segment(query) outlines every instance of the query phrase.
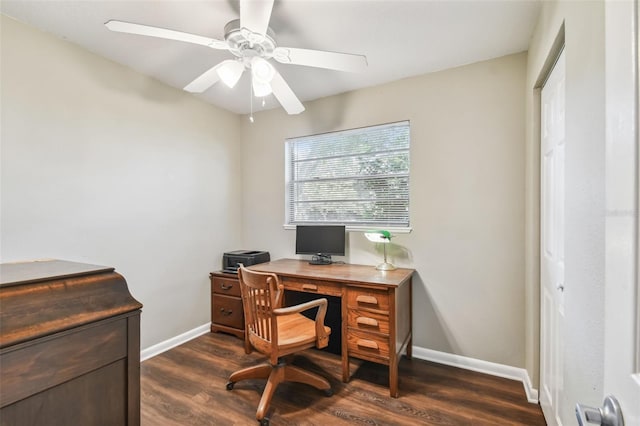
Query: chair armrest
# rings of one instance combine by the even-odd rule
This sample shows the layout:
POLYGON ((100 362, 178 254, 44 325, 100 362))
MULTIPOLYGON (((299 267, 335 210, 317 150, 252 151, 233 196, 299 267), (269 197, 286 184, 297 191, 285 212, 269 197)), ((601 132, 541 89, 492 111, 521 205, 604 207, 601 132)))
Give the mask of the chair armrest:
POLYGON ((315 318, 316 340, 316 346, 321 349, 328 346, 328 335, 325 330, 324 325, 328 301, 324 298, 317 299, 307 302, 301 304, 283 308, 274 309, 272 313, 276 316, 285 315, 302 312, 315 307, 319 308, 315 318))
POLYGON ((295 313, 300 313, 315 307, 318 306, 324 305, 326 311, 327 302, 328 304, 327 299, 322 298, 300 304, 283 308, 273 309, 273 314, 278 316, 279 315, 287 315, 295 313))
MULTIPOLYGON (((276 275, 276 282, 274 298, 274 308, 278 308, 282 307, 283 300, 284 296, 284 285, 278 280, 276 275)), ((273 279, 272 277, 268 277, 266 282, 270 284, 273 279)))
POLYGON ((284 293, 285 289, 283 284, 279 283, 277 287, 276 298, 276 302, 275 308, 279 308, 283 306, 284 293))

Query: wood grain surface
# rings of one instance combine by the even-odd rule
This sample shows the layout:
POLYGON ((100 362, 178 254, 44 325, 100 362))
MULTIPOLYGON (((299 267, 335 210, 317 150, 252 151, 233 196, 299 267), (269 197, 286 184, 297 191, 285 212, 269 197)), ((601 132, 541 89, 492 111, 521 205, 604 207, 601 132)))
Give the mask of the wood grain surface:
MULTIPOLYGON (((294 383, 284 383, 279 386, 272 401, 269 415, 272 425, 392 425, 545 425, 544 418, 538 405, 527 402, 522 383, 415 359, 409 360, 403 357, 399 364, 399 373, 402 392, 399 398, 390 398, 388 390, 388 370, 385 366, 351 358, 352 377, 349 383, 341 383, 341 361, 338 355, 310 349, 295 358, 293 364, 318 373, 329 380, 335 394, 327 398, 320 391, 305 385, 294 383)), ((254 365, 262 359, 258 353, 245 354, 241 343, 237 338, 221 333, 208 333, 146 361, 141 364, 141 384, 142 398, 141 409, 142 425, 256 425, 255 411, 264 386, 265 380, 249 380, 237 383, 233 391, 227 391, 225 385, 229 374, 240 368, 254 365)))

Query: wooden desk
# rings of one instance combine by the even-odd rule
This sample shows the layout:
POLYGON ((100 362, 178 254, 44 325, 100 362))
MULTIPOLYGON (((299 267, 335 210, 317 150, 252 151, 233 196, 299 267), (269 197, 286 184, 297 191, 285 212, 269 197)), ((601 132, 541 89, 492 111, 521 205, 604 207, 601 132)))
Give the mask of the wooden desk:
POLYGON ((349 364, 349 356, 389 366, 389 387, 391 397, 398 397, 398 363, 402 352, 406 347, 406 357, 411 358, 412 332, 412 294, 411 287, 412 269, 399 269, 392 271, 377 271, 374 266, 343 264, 321 265, 310 265, 307 261, 290 259, 282 259, 256 265, 248 268, 257 271, 270 272, 278 275, 286 290, 296 291, 341 297, 342 337, 342 379, 345 383, 350 379, 349 364))

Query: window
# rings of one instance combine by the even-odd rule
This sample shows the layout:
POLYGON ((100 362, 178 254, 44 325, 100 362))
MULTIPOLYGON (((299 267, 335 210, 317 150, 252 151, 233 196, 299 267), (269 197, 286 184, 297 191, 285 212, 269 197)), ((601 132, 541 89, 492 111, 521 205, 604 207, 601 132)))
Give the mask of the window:
POLYGON ((409 195, 410 131, 409 121, 287 139, 285 147, 286 187, 286 225, 309 224, 344 224, 349 229, 390 228, 409 228, 409 195))

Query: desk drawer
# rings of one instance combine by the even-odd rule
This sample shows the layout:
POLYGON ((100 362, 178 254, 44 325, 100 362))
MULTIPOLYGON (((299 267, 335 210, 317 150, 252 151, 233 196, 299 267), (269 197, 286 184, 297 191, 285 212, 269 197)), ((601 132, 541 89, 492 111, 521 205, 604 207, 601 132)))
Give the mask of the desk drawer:
POLYGON ((240 329, 244 329, 244 323, 242 301, 240 298, 218 295, 213 296, 212 317, 213 323, 214 323, 240 329))
POLYGON ((390 327, 388 315, 371 312, 364 310, 354 309, 348 308, 348 326, 353 329, 364 331, 376 332, 388 335, 390 327))
POLYGON ((349 329, 347 336, 347 340, 349 355, 358 358, 368 359, 372 358, 376 359, 389 360, 390 349, 389 341, 389 337, 374 333, 370 333, 349 329))
POLYGON ((389 295, 387 291, 383 290, 374 290, 365 288, 351 287, 347 291, 347 307, 355 309, 374 310, 388 315, 389 309, 389 295))
POLYGON ((314 280, 310 280, 298 278, 281 277, 281 281, 286 290, 301 291, 301 292, 316 293, 320 295, 342 296, 342 289, 340 284, 328 281, 314 280))
POLYGON ((226 295, 231 296, 241 297, 241 293, 240 286, 238 279, 225 278, 219 277, 212 277, 212 292, 218 294, 222 294, 226 295))

